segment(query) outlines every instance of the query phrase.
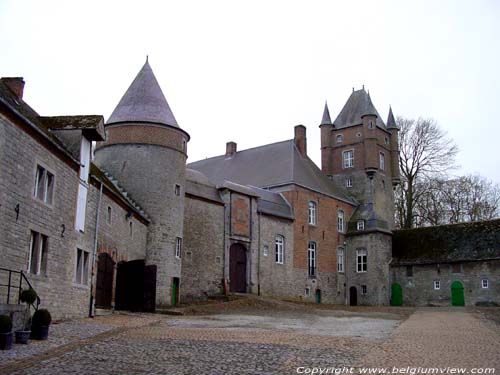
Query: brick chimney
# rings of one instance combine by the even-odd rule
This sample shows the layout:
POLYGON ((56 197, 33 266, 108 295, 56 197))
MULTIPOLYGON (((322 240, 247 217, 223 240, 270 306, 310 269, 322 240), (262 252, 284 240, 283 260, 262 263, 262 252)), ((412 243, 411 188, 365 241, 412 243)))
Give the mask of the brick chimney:
POLYGON ((228 157, 233 156, 237 151, 237 144, 234 142, 227 142, 226 145, 226 152, 225 156, 228 157))
POLYGON ((302 125, 296 125, 294 129, 295 133, 294 138, 294 142, 296 146, 302 157, 306 157, 307 155, 307 146, 306 131, 306 127, 302 125))
POLYGON ((4 77, 0 79, 4 82, 4 84, 8 86, 11 91, 16 95, 17 99, 22 100, 23 96, 24 87, 25 83, 23 78, 21 77, 4 77))

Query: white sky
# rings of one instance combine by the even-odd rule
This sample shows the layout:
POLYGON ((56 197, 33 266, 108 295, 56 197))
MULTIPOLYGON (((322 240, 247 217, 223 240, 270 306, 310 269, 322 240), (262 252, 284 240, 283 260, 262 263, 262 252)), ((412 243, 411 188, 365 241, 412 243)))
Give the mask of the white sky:
POLYGON ((332 121, 345 103, 353 88, 359 89, 363 83, 370 91, 373 102, 385 121, 390 103, 396 116, 433 117, 459 146, 459 173, 479 173, 499 183, 500 97, 500 1, 271 1, 103 1, 40 1, 0 0, 0 76, 23 76, 26 82, 25 100, 42 115, 101 114, 107 119, 123 94, 144 63, 146 55, 180 126, 191 135, 188 162, 224 153, 226 141, 237 141, 239 150, 292 138, 294 125, 302 124, 307 127, 309 156, 320 166, 319 125, 325 100, 329 103, 332 121))

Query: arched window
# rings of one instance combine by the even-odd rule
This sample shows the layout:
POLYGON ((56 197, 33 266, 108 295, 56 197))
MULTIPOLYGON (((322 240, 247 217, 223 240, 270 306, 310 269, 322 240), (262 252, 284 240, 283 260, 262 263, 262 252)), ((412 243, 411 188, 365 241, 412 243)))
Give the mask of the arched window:
POLYGON ((338 231, 342 233, 343 233, 345 228, 344 227, 344 211, 341 209, 339 209, 338 212, 338 231))
POLYGON ((311 201, 309 201, 308 212, 308 220, 310 225, 316 225, 317 223, 317 206, 315 202, 311 201))
POLYGON ((281 235, 276 235, 275 242, 275 259, 276 263, 283 264, 284 262, 284 237, 281 235))

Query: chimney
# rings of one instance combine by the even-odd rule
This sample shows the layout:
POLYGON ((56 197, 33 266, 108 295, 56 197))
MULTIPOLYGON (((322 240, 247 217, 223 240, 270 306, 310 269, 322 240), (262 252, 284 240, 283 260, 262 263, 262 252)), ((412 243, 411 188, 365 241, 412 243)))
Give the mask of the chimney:
POLYGON ((22 77, 3 77, 1 79, 10 90, 16 95, 17 99, 22 100, 23 96, 24 87, 25 83, 22 77))
POLYGON ((228 157, 230 157, 234 155, 237 151, 237 144, 234 142, 227 142, 226 145, 226 152, 225 156, 228 157))
POLYGON ((302 157, 306 157, 307 155, 307 146, 306 131, 306 127, 302 125, 296 125, 294 129, 295 132, 294 141, 295 144, 302 157))

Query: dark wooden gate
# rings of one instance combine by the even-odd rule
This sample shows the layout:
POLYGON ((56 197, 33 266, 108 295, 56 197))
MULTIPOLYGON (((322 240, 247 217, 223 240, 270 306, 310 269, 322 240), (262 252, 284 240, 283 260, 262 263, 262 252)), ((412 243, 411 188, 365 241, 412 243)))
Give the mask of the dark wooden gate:
POLYGON ((350 298, 350 305, 352 306, 356 306, 357 304, 357 289, 355 286, 351 286, 349 290, 350 298))
POLYGON ((237 243, 230 246, 229 262, 230 291, 233 292, 246 293, 247 289, 246 276, 246 248, 241 244, 237 243))
POLYGON ((156 288, 156 266, 146 266, 144 260, 136 260, 132 261, 119 263, 117 269, 116 285, 115 306, 116 310, 143 311, 153 312, 155 310, 156 288))
POLYGON ((112 297, 113 283, 114 269, 115 263, 109 254, 105 253, 100 253, 98 259, 97 273, 96 282, 96 307, 101 308, 111 308, 112 297))

